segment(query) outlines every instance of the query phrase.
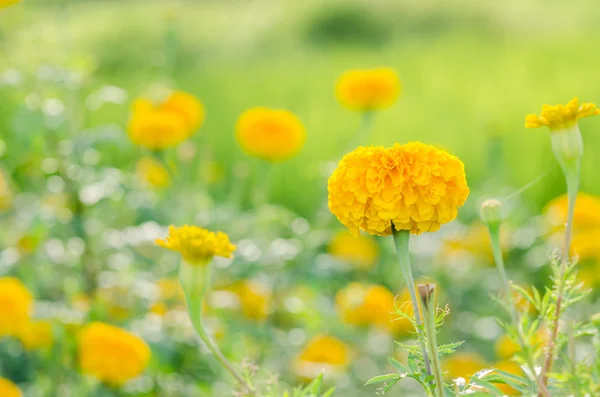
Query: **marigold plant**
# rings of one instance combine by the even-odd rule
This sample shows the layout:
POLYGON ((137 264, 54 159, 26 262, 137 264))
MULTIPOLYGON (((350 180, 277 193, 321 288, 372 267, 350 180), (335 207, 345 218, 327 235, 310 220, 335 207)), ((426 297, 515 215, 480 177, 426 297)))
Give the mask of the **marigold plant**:
POLYGON ((335 91, 337 98, 342 105, 352 110, 367 111, 384 108, 390 106, 395 103, 400 93, 401 87, 399 78, 396 71, 391 68, 377 68, 373 69, 369 69, 349 70, 342 74, 338 80, 335 91))
POLYGON ((216 233, 196 226, 185 225, 180 227, 170 226, 168 236, 164 239, 157 239, 155 243, 160 246, 180 253, 184 259, 190 264, 195 264, 202 265, 206 264, 215 256, 230 258, 236 247, 230 242, 229 238, 225 233, 219 232, 216 233))
POLYGON ((600 114, 600 109, 593 103, 580 103, 578 98, 574 98, 565 105, 543 105, 540 115, 531 114, 526 117, 525 126, 529 128, 547 127, 552 131, 567 129, 575 125, 577 121, 581 118, 587 117, 600 114))
POLYGON ((279 161, 287 159, 296 154, 302 147, 306 138, 305 128, 299 118, 294 114, 287 110, 258 107, 246 110, 239 118, 236 125, 236 134, 239 144, 246 153, 267 161, 279 161))
POLYGON ((2 277, 0 280, 0 337, 5 336, 17 336, 28 324, 30 315, 33 308, 34 299, 31 293, 23 283, 19 279, 12 277, 2 277))
POLYGON ((95 322, 86 326, 80 331, 78 339, 79 359, 80 368, 82 372, 93 376, 109 385, 120 386, 141 374, 145 369, 150 359, 151 353, 150 349, 144 340, 138 336, 118 327, 100 322, 95 322))
POLYGON ((356 236, 362 230, 374 235, 392 235, 392 222, 397 230, 408 230, 415 234, 439 229, 440 225, 452 221, 457 215, 458 208, 464 203, 469 193, 463 164, 458 158, 431 146, 416 141, 403 145, 397 144, 390 148, 379 146, 360 147, 345 156, 340 162, 330 178, 328 184, 329 194, 328 199, 330 211, 356 236))
POLYGON ((177 91, 168 96, 164 101, 157 103, 145 98, 140 98, 133 102, 128 128, 130 139, 134 143, 152 150, 160 150, 175 146, 187 139, 198 129, 204 118, 204 107, 193 95, 177 91))

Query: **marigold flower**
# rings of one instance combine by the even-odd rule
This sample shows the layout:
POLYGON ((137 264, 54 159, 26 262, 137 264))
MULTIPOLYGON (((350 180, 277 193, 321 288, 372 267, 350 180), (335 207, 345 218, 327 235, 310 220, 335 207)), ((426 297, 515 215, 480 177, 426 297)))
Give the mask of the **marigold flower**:
POLYGON ((329 193, 328 200, 330 210, 350 231, 353 235, 358 235, 360 230, 376 235, 390 235, 392 231, 392 222, 397 230, 408 230, 415 234, 438 230, 440 225, 451 221, 456 218, 458 209, 465 201, 470 191, 466 182, 463 163, 456 157, 434 147, 418 142, 411 142, 404 145, 397 144, 390 148, 379 146, 362 146, 345 156, 329 179, 328 186, 329 193))
POLYGON ((230 258, 236 247, 230 242, 229 238, 225 233, 219 232, 216 233, 196 226, 185 225, 181 227, 169 226, 169 235, 163 240, 157 239, 156 244, 164 248, 179 252, 187 263, 195 265, 205 265, 215 256, 230 258))
POLYGON ((467 379, 474 374, 482 369, 489 367, 483 357, 476 353, 468 352, 460 352, 452 355, 442 361, 442 367, 446 372, 446 376, 451 379, 455 379, 461 377, 467 379))
POLYGON ((147 366, 151 355, 151 351, 143 339, 125 330, 115 326, 98 322, 94 322, 84 327, 79 334, 79 364, 82 372, 93 376, 109 385, 120 386, 141 374, 147 366))
POLYGON ((49 321, 42 321, 30 321, 18 332, 17 337, 26 349, 27 350, 43 349, 51 347, 53 343, 53 334, 52 323, 49 321))
POLYGON ((5 378, 0 378, 0 396, 5 397, 22 397, 22 393, 20 389, 11 381, 5 378))
POLYGON ((320 335, 313 338, 304 348, 300 353, 293 364, 294 370, 302 379, 309 380, 323 373, 327 376, 339 376, 350 362, 350 350, 347 345, 340 340, 334 337, 326 335, 320 335))
POLYGON ((578 98, 575 98, 565 105, 543 105, 541 115, 531 114, 526 117, 525 124, 526 128, 536 128, 546 126, 552 131, 568 129, 576 124, 580 118, 587 117, 600 114, 600 110, 592 103, 579 103, 578 98))
POLYGON ((136 170, 141 180, 142 180, 150 186, 157 188, 163 188, 169 186, 171 181, 170 174, 163 164, 151 157, 143 157, 136 163, 136 170))
MULTIPOLYGON (((506 335, 503 335, 497 339, 495 343, 495 350, 498 357, 502 359, 511 359, 514 355, 520 351, 520 346, 514 342, 506 335)), ((529 340, 529 344, 534 347, 547 344, 548 340, 548 335, 546 329, 541 328, 533 334, 529 340)))
POLYGON ((328 252, 333 256, 359 269, 368 269, 373 267, 376 263, 379 257, 379 248, 376 242, 370 237, 360 235, 356 237, 345 230, 336 234, 330 242, 328 248, 328 252))
POLYGON ((132 112, 129 124, 129 136, 134 143, 152 150, 160 150, 175 146, 187 139, 199 128, 204 118, 204 107, 193 95, 177 91, 170 95, 163 102, 156 104, 145 98, 139 98, 132 104, 132 112))
POLYGON ((304 144, 306 136, 305 129, 298 117, 288 110, 273 109, 264 107, 257 107, 246 110, 237 121, 236 130, 236 135, 241 147, 248 154, 269 161, 279 161, 287 159, 297 153, 304 144))
POLYGON ((2 277, 0 280, 0 337, 5 336, 14 336, 18 334, 24 326, 28 324, 34 301, 31 293, 23 283, 19 279, 11 277, 2 277))
POLYGON ((271 290, 267 285, 255 280, 242 280, 227 288, 227 290, 235 294, 239 301, 239 307, 246 318, 261 321, 266 319, 271 312, 272 300, 272 294, 271 290))
POLYGON ((388 107, 395 103, 400 93, 401 85, 396 71, 390 68, 375 68, 377 69, 349 70, 342 74, 337 83, 336 88, 336 94, 337 98, 342 105, 352 110, 367 111, 388 107))

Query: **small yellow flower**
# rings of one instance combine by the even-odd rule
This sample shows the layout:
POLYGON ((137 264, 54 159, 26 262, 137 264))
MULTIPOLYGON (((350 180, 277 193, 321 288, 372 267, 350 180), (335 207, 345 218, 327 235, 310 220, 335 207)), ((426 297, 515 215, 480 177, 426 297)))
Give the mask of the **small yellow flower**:
POLYGON ((236 295, 239 300, 240 308, 244 316, 247 318, 260 321, 265 320, 271 312, 272 300, 272 293, 270 288, 266 285, 255 280, 242 280, 227 288, 227 290, 236 295))
POLYGON ((31 293, 23 283, 19 279, 11 277, 2 277, 0 280, 0 337, 5 336, 15 336, 28 324, 34 301, 31 293))
POLYGON ((3 8, 19 3, 22 0, 0 0, 0 9, 3 8))
POLYGON ((11 381, 7 379, 3 378, 0 377, 0 396, 5 397, 22 397, 22 393, 20 389, 11 381))
POLYGON ((163 188, 169 186, 171 181, 170 175, 166 168, 158 161, 151 157, 142 157, 136 165, 136 170, 141 180, 145 182, 148 185, 155 188, 163 188))
POLYGON ((370 237, 360 235, 356 237, 347 231, 341 231, 336 234, 330 242, 328 248, 328 252, 335 257, 350 264, 355 267, 364 270, 372 268, 376 263, 379 257, 379 248, 376 242, 370 237))
POLYGON ((169 235, 163 240, 157 239, 156 244, 164 248, 179 252, 187 263, 195 265, 205 265, 215 256, 230 258, 236 247, 230 242, 229 238, 225 233, 219 232, 216 233, 196 226, 185 225, 181 227, 169 226, 169 235))
POLYGON ((361 146, 345 156, 339 163, 328 182, 328 201, 331 212, 356 236, 362 230, 374 235, 390 235, 392 231, 392 222, 397 230, 409 230, 415 234, 438 230, 440 225, 451 221, 456 218, 458 209, 465 201, 469 193, 466 181, 463 163, 456 157, 434 147, 417 142, 412 142, 404 145, 397 144, 390 148, 378 146, 361 146))
POLYGON ((146 98, 139 98, 133 103, 129 126, 129 135, 132 142, 152 150, 159 150, 168 148, 179 144, 191 136, 200 126, 204 118, 204 109, 202 104, 192 95, 182 92, 174 92, 162 102, 157 104, 146 98))
POLYGON ((488 367, 487 363, 483 357, 476 353, 466 352, 460 352, 452 355, 442 361, 442 370, 447 371, 445 375, 450 379, 455 379, 460 377, 468 379, 477 372, 488 367))
POLYGON ((334 337, 326 335, 320 335, 313 338, 303 349, 293 363, 294 370, 298 376, 305 380, 310 380, 324 372, 326 376, 339 376, 350 363, 350 350, 346 344, 334 337))
POLYGON ((306 136, 305 129, 298 117, 288 110, 272 109, 264 107, 257 107, 246 110, 237 121, 236 130, 236 135, 241 147, 248 154, 269 161, 279 161, 287 159, 296 154, 304 144, 306 136))
POLYGON ((98 322, 94 322, 84 327, 79 334, 78 340, 79 344, 79 364, 82 372, 93 376, 109 385, 120 386, 141 374, 147 366, 151 355, 151 351, 145 341, 136 335, 115 326, 98 322))
POLYGON ((536 128, 546 126, 552 131, 568 129, 576 124, 578 119, 600 114, 600 110, 592 103, 579 103, 578 98, 575 98, 565 105, 543 105, 541 115, 531 114, 526 117, 525 124, 526 128, 536 128))
POLYGON ((366 285, 358 283, 352 283, 338 292, 335 299, 337 311, 345 323, 360 326, 375 326, 393 333, 412 329, 412 324, 404 318, 396 319, 397 315, 393 313, 397 302, 400 309, 409 315, 413 315, 412 306, 409 301, 408 289, 396 302, 395 297, 387 288, 377 285, 366 285))
POLYGON ((53 336, 52 323, 49 321, 45 321, 31 321, 18 332, 17 337, 22 343, 26 350, 46 349, 52 346, 54 341, 53 336))
POLYGON ((347 71, 341 75, 336 86, 336 94, 337 98, 342 105, 352 110, 367 111, 384 108, 388 107, 395 103, 400 93, 401 85, 396 71, 390 68, 375 68, 377 69, 353 70, 347 71))
POLYGON ((159 294, 159 299, 165 301, 176 300, 182 302, 184 301, 184 294, 178 279, 175 278, 171 279, 165 278, 157 281, 156 284, 159 294))

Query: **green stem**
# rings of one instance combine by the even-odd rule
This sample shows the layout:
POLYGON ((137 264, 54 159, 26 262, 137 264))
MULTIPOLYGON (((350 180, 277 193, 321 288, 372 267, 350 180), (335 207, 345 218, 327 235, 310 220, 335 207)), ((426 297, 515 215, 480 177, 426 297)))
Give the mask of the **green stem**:
MULTIPOLYGON (((403 230, 396 230, 392 222, 393 237, 399 261, 403 276, 408 288, 413 308, 415 319, 417 326, 416 332, 422 337, 422 332, 421 327, 422 323, 415 288, 414 281, 411 269, 409 253, 409 244, 410 232, 403 230)), ((425 367, 428 375, 432 374, 426 346, 422 338, 419 338, 425 367)))
POLYGON ((210 286, 210 264, 189 264, 183 261, 180 267, 180 281, 185 294, 186 305, 191 322, 199 337, 216 359, 236 380, 250 395, 254 394, 253 389, 244 378, 223 354, 207 332, 203 324, 203 320, 202 309, 205 296, 210 286))
POLYGON ((257 170, 254 177, 253 204, 256 208, 269 203, 270 199, 270 181, 272 172, 274 167, 272 163, 264 160, 259 160, 259 161, 256 167, 257 170))
POLYGON ((346 152, 354 150, 358 146, 362 145, 366 145, 370 137, 372 129, 375 113, 374 111, 367 111, 363 112, 359 127, 356 132, 354 138, 350 140, 351 145, 346 152))
POLYGON ((422 307, 424 311, 425 321, 425 329, 427 338, 429 345, 429 349, 433 366, 433 372, 436 384, 436 388, 439 397, 445 397, 445 392, 443 379, 437 344, 437 333, 435 324, 436 306, 435 291, 433 296, 429 302, 424 302, 421 296, 422 307))

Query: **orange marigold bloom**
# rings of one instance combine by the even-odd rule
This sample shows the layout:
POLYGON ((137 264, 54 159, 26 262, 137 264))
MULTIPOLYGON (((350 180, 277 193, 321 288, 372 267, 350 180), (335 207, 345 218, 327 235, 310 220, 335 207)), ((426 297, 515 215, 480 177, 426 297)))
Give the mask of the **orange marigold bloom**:
POLYGON ((359 269, 368 269, 373 267, 376 263, 379 257, 379 248, 377 244, 371 237, 359 235, 360 236, 354 236, 346 230, 336 234, 330 242, 328 248, 328 252, 335 257, 359 269))
POLYGON ((414 234, 438 230, 440 225, 451 221, 456 218, 458 209, 465 201, 469 193, 463 164, 458 158, 431 146, 416 141, 403 145, 397 144, 390 148, 379 146, 362 146, 343 157, 329 180, 328 185, 329 194, 328 201, 331 212, 356 236, 362 230, 374 235, 390 235, 392 231, 392 221, 397 230, 409 230, 414 234))
POLYGON ((23 283, 19 279, 12 277, 2 277, 0 280, 0 338, 3 336, 15 336, 28 324, 34 301, 31 293, 23 283))
POLYGON ((169 235, 163 240, 157 239, 156 244, 164 248, 179 252, 189 264, 198 265, 205 265, 215 256, 230 258, 236 247, 230 242, 229 238, 225 233, 219 232, 216 233, 196 226, 185 225, 180 227, 169 226, 169 235))
POLYGON ((133 103, 131 117, 129 123, 129 136, 134 143, 152 150, 160 150, 175 146, 187 139, 199 128, 204 118, 204 107, 193 95, 177 91, 167 97, 167 99, 157 104, 146 98, 139 98, 133 103))
POLYGON ((306 137, 305 129, 298 117, 288 110, 272 109, 264 107, 257 107, 246 110, 237 121, 236 130, 236 135, 241 147, 248 154, 269 161, 281 161, 289 158, 298 152, 304 144, 306 137))
POLYGON ((141 374, 147 366, 151 355, 151 351, 145 341, 138 336, 116 326, 98 322, 94 322, 84 327, 79 334, 79 364, 82 372, 93 376, 109 385, 120 386, 141 374))
POLYGON ((396 101, 400 93, 401 86, 399 78, 395 70, 390 68, 377 68, 375 69, 353 70, 344 72, 339 79, 336 86, 336 95, 340 103, 351 110, 367 111, 389 107, 396 101))
POLYGON ((600 111, 594 103, 579 103, 578 98, 575 98, 565 105, 543 105, 541 115, 531 114, 526 117, 525 128, 536 128, 546 126, 552 131, 567 129, 575 125, 580 118, 587 117, 600 114, 600 111))
POLYGON ((7 379, 3 378, 0 377, 0 396, 5 397, 22 397, 22 393, 20 389, 11 381, 7 379))

